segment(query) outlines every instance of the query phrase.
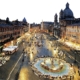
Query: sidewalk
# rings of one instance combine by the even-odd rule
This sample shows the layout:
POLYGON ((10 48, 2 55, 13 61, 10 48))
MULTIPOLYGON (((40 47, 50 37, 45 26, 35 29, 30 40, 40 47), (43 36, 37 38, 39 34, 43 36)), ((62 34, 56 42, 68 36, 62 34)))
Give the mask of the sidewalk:
MULTIPOLYGON (((39 77, 34 74, 31 68, 28 64, 28 58, 26 57, 25 56, 24 61, 22 67, 20 71, 19 78, 18 80, 43 80, 45 79, 40 79, 39 77)), ((46 46, 44 42, 45 47, 44 45, 43 47, 45 48, 38 48, 40 49, 36 48, 39 50, 40 50, 38 55, 40 56, 44 55, 44 56, 51 55, 49 54, 48 53, 48 52, 46 48, 48 47, 47 43, 46 46), (45 53, 46 53, 47 54, 45 54, 45 53)), ((76 72, 74 76, 74 80, 80 80, 80 76, 78 74, 78 69, 75 64, 74 67, 76 72)), ((63 47, 64 47, 64 46, 63 45, 63 47)), ((50 53, 50 52, 49 51, 49 53, 50 53)), ((69 78, 69 80, 70 80, 70 79, 69 78)))
POLYGON ((22 58, 23 54, 21 54, 21 55, 16 63, 14 67, 10 73, 7 79, 8 80, 17 80, 18 75, 22 65, 21 62, 22 62, 22 58))
MULTIPOLYGON (((76 73, 74 73, 74 80, 80 80, 80 77, 78 73, 78 69, 77 64, 74 64, 74 71, 75 69, 76 73)), ((69 54, 71 53, 66 53, 70 56, 67 56, 71 59, 72 57, 75 61, 75 58, 74 57, 69 54)), ((59 40, 60 44, 61 42, 62 44, 67 46, 64 42, 60 41, 59 40)), ((79 62, 76 60, 78 63, 79 65, 80 62, 79 62)))
POLYGON ((71 48, 76 50, 80 50, 80 44, 76 44, 72 42, 66 41, 64 42, 63 40, 59 39, 58 41, 64 44, 65 45, 66 45, 71 48))

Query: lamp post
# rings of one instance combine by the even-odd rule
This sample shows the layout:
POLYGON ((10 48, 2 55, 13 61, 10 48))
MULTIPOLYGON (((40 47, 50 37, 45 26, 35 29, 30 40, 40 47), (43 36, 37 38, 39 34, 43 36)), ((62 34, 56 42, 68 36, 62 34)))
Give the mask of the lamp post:
POLYGON ((75 56, 74 64, 75 62, 76 64, 76 54, 77 54, 76 50, 74 50, 75 56))

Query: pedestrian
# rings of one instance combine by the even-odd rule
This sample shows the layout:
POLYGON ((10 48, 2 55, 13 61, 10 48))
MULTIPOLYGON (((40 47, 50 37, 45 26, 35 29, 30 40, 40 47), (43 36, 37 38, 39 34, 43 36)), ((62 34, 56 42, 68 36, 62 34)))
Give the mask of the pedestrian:
POLYGON ((70 80, 72 79, 72 76, 70 76, 70 80))
POLYGON ((24 58, 23 57, 22 62, 24 62, 24 58))
POLYGON ((80 77, 80 69, 78 69, 78 73, 80 77))
POLYGON ((37 52, 38 53, 39 53, 38 49, 37 52))

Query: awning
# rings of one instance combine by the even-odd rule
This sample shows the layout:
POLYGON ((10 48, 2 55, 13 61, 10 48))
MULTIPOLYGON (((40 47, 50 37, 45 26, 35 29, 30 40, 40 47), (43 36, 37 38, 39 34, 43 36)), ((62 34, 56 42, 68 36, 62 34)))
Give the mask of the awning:
POLYGON ((18 46, 10 46, 8 47, 3 49, 3 51, 11 51, 15 50, 18 46))

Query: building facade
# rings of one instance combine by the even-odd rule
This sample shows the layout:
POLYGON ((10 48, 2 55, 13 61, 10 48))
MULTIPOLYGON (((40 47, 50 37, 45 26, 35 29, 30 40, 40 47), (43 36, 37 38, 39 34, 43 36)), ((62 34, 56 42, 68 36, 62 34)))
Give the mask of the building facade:
POLYGON ((30 31, 31 33, 35 33, 40 32, 41 28, 41 26, 42 25, 33 23, 31 24, 30 25, 30 31))
MULTIPOLYGON (((9 22, 9 18, 6 18, 6 20, 1 20, 0 18, 0 49, 1 49, 5 46, 6 48, 7 45, 4 45, 8 42, 10 42, 9 46, 10 45, 12 44, 10 43, 13 43, 14 46, 16 44, 15 40, 16 40, 25 33, 24 30, 25 28, 23 24, 23 21, 20 21, 16 20, 11 22, 10 20, 9 22), (11 42, 12 40, 13 42, 11 42)), ((26 24, 25 26, 27 26, 26 24)))
POLYGON ((42 21, 41 24, 41 29, 43 32, 47 32, 48 33, 49 32, 50 33, 54 32, 53 31, 54 22, 50 22, 42 21))
POLYGON ((60 38, 60 27, 58 21, 58 17, 57 12, 54 17, 54 23, 53 32, 53 36, 58 37, 56 38, 60 38))
POLYGON ((60 33, 60 37, 64 42, 67 41, 73 42, 77 44, 78 43, 80 43, 80 38, 79 37, 80 33, 79 29, 80 31, 80 18, 75 18, 73 13, 71 9, 69 7, 69 3, 67 3, 65 9, 63 10, 61 9, 59 16, 59 23, 61 32, 60 33))
POLYGON ((66 27, 66 36, 65 40, 68 41, 72 42, 76 44, 80 44, 80 22, 79 24, 75 24, 69 25, 66 27))

